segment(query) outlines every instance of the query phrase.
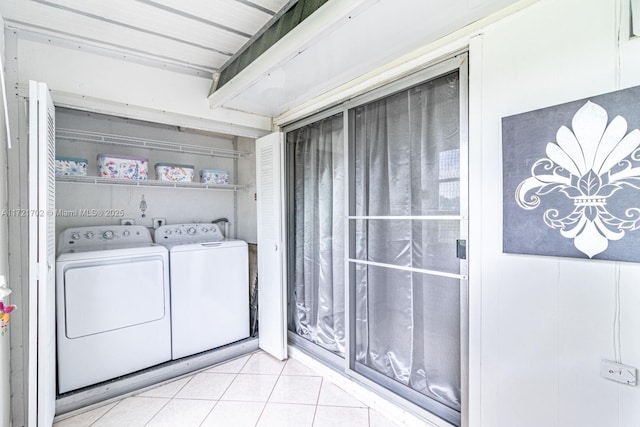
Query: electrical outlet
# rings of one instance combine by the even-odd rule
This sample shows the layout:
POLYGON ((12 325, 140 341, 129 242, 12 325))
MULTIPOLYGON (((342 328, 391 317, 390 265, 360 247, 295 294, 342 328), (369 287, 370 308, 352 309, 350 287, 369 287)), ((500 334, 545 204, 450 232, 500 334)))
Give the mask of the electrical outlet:
POLYGON ((156 229, 166 224, 166 220, 163 218, 153 218, 153 228, 156 229))
POLYGON ((637 373, 636 368, 618 363, 613 361, 605 360, 601 360, 601 377, 625 384, 635 386, 637 379, 637 373))

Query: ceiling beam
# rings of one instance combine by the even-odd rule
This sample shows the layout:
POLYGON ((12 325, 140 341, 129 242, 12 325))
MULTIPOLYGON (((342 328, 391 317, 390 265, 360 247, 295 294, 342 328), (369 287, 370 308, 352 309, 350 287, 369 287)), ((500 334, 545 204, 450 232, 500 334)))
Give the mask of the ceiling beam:
POLYGON ((8 28, 18 30, 22 39, 34 41, 41 43, 50 43, 51 45, 74 49, 79 49, 99 55, 129 61, 140 64, 168 70, 183 74, 197 76, 209 79, 213 79, 217 74, 218 70, 207 65, 196 64, 157 54, 126 46, 64 32, 12 19, 4 18, 8 28))
POLYGON ((231 52, 223 51, 212 47, 203 45, 158 32, 135 26, 118 21, 110 19, 87 12, 62 5, 53 3, 46 0, 31 0, 37 3, 50 7, 59 9, 68 12, 114 25, 169 40, 179 43, 188 45, 208 51, 230 57, 234 54, 231 52))
POLYGON ((343 0, 328 0, 325 6, 319 9, 307 19, 279 40, 265 52, 244 68, 242 72, 236 75, 229 81, 209 94, 209 100, 212 108, 224 105, 228 101, 236 96, 243 90, 252 85, 271 70, 281 65, 323 35, 331 31, 337 26, 346 23, 354 13, 355 15, 378 0, 354 0, 347 2, 343 0))
POLYGON ((181 16, 188 19, 197 21, 205 24, 222 30, 228 32, 238 35, 245 38, 250 39, 252 35, 238 30, 234 28, 226 26, 210 20, 208 20, 199 16, 188 13, 182 10, 173 8, 156 2, 152 0, 135 0, 146 5, 157 8, 164 11, 181 16))
POLYGON ((276 14, 276 12, 257 4, 252 2, 253 1, 245 0, 236 0, 237 2, 253 8, 262 12, 263 12, 272 16, 276 14))
POLYGON ((210 94, 225 84, 252 62, 285 36, 292 30, 325 4, 329 0, 298 0, 290 2, 286 7, 282 9, 278 16, 271 20, 258 35, 254 36, 233 58, 223 65, 218 79, 214 81, 211 89, 210 94))

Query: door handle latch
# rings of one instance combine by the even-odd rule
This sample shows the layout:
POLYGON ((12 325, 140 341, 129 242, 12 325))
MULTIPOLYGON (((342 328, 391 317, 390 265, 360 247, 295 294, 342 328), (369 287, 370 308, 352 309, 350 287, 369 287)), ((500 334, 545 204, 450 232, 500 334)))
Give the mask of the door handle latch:
POLYGON ((462 259, 467 259, 466 240, 463 240, 459 239, 457 240, 456 241, 456 254, 457 258, 462 259))

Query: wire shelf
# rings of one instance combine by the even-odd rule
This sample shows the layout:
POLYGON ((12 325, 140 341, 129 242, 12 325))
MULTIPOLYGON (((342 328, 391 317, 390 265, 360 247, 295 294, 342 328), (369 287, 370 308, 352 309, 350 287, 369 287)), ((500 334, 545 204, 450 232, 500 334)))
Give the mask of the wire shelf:
POLYGON ((246 190, 246 186, 229 184, 209 184, 194 182, 173 182, 154 180, 142 180, 120 179, 92 176, 78 176, 58 175, 55 182, 88 184, 119 185, 145 187, 185 188, 198 189, 231 191, 246 190))
POLYGON ((137 148, 143 148, 173 152, 228 158, 237 159, 246 158, 249 153, 234 150, 185 144, 142 138, 110 134, 72 129, 56 128, 56 139, 74 142, 84 142, 114 145, 137 148))

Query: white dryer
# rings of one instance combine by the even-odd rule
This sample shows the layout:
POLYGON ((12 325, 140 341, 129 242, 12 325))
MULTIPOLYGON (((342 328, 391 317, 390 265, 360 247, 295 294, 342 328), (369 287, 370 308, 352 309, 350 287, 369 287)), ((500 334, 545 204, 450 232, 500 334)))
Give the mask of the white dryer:
POLYGON ((179 224, 161 226, 154 233, 155 242, 166 245, 169 251, 172 315, 172 358, 176 359, 212 349, 249 337, 249 304, 248 251, 246 242, 239 240, 225 240, 217 224, 179 224))
POLYGON ((63 393, 91 385, 171 360, 170 298, 169 294, 168 255, 165 247, 154 244, 147 228, 143 226, 119 226, 79 227, 66 230, 60 234, 56 267, 57 343, 58 359, 58 392, 63 393))

